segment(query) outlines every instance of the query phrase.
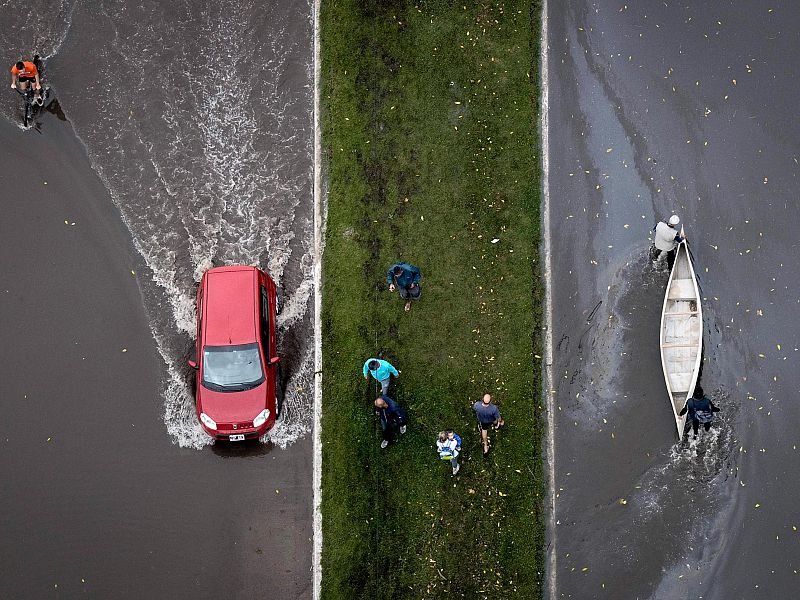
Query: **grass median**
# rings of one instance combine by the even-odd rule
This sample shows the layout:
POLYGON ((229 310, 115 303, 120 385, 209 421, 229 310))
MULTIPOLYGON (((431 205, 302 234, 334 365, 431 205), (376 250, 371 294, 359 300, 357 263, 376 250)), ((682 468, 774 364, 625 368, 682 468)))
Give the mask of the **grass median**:
POLYGON ((477 3, 323 0, 321 11, 323 134, 328 193, 328 224, 323 270, 323 458, 322 511, 324 536, 322 598, 429 598, 444 593, 463 598, 535 598, 541 596, 544 568, 544 475, 540 452, 544 417, 540 403, 540 340, 538 95, 537 91, 539 4, 528 2, 477 3), (408 432, 383 451, 372 404, 379 388, 360 374, 364 359, 377 355, 388 360, 402 371, 389 393, 410 412, 408 432), (422 298, 406 314, 399 296, 386 291, 386 268, 400 258, 422 270, 422 298), (471 406, 487 391, 493 394, 507 425, 491 435, 492 453, 484 459, 471 406), (453 478, 447 462, 438 460, 434 443, 437 432, 452 427, 463 439, 460 473, 453 478))

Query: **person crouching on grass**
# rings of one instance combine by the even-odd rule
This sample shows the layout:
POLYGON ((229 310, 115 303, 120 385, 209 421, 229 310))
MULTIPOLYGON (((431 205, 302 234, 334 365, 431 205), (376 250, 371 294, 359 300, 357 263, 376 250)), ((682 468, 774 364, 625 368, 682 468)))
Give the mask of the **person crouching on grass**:
POLYGON ((412 302, 420 298, 421 292, 419 283, 421 278, 421 271, 415 266, 405 262, 399 262, 391 266, 387 272, 387 282, 389 291, 392 292, 397 288, 402 299, 406 300, 404 309, 406 312, 410 311, 412 302))
POLYGON ((438 453, 441 460, 449 460, 452 468, 452 474, 456 475, 460 469, 457 459, 461 449, 461 438, 451 430, 439 432, 436 444, 438 453))

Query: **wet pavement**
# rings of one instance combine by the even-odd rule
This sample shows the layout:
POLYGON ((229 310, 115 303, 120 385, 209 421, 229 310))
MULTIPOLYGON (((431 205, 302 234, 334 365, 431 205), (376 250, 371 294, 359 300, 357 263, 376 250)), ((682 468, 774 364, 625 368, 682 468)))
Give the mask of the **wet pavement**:
POLYGON ((793 77, 800 55, 800 7, 791 3, 650 3, 646 4, 550 3, 550 190, 553 270, 556 486, 556 598, 641 598, 772 599, 795 597, 800 566, 798 454, 800 409, 794 398, 800 386, 797 313, 799 303, 796 223, 800 222, 797 194, 800 126, 796 114, 800 93, 793 77), (704 360, 701 384, 723 410, 711 433, 677 444, 658 353, 658 327, 667 271, 647 258, 651 226, 676 212, 686 225, 704 298, 704 360))
POLYGON ((32 1, 6 3, 0 10, 0 45, 9 61, 38 52, 47 58, 45 76, 57 100, 30 131, 19 128, 19 98, 9 90, 0 101, 0 200, 4 209, 0 227, 3 250, 0 293, 0 401, 3 407, 0 503, 3 509, 0 598, 90 598, 311 597, 312 497, 311 389, 312 147, 312 7, 306 3, 153 3, 32 1), (287 397, 283 422, 262 442, 212 446, 197 425, 186 358, 194 329, 194 295, 197 278, 212 264, 253 263, 268 269, 281 286, 285 305, 278 321, 287 397))

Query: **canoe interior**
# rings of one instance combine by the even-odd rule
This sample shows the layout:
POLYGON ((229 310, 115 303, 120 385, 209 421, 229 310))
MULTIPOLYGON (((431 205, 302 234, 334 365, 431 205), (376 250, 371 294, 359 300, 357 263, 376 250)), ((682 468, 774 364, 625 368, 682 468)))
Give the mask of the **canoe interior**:
POLYGON ((681 243, 678 248, 675 261, 666 292, 663 307, 660 338, 662 365, 668 392, 671 399, 679 437, 683 434, 685 418, 677 416, 693 392, 698 379, 702 350, 702 314, 700 297, 695 275, 685 243, 681 243))

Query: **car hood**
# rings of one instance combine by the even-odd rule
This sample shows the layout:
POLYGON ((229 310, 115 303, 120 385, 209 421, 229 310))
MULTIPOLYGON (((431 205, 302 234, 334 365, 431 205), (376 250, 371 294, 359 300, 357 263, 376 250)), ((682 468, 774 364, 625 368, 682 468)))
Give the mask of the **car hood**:
POLYGON ((217 392, 201 386, 198 389, 198 405, 199 411, 203 412, 218 423, 235 423, 251 421, 263 410, 267 407, 267 383, 265 382, 257 387, 247 391, 227 392, 217 392))

